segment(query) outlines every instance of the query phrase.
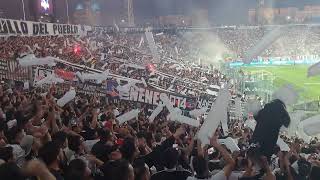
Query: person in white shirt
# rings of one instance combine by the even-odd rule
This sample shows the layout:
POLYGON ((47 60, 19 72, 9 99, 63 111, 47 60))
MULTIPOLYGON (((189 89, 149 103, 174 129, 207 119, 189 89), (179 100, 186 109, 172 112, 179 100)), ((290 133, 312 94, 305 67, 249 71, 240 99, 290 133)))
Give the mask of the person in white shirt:
POLYGON ((219 172, 211 177, 211 180, 237 180, 241 175, 242 174, 234 173, 233 170, 235 166, 235 162, 231 155, 222 145, 218 143, 218 137, 219 136, 215 135, 211 138, 210 142, 213 147, 220 152, 225 162, 225 165, 223 169, 219 172))

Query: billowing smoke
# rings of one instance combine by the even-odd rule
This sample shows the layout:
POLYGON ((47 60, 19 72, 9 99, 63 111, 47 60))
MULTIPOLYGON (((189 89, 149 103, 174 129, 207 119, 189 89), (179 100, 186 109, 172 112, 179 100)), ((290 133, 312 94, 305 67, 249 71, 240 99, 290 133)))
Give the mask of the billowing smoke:
POLYGON ((219 61, 224 59, 227 56, 233 54, 232 51, 227 48, 227 47, 219 37, 216 33, 207 31, 205 32, 187 32, 183 34, 183 39, 187 42, 192 43, 191 44, 190 48, 194 48, 195 49, 190 49, 190 51, 197 51, 198 55, 201 59, 201 61, 207 63, 211 64, 215 64, 219 63, 219 61))

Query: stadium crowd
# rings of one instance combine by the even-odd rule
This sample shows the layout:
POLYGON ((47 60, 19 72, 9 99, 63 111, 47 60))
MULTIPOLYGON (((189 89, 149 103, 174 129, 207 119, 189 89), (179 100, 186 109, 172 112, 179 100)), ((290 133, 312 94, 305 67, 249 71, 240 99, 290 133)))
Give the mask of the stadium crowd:
MULTIPOLYGON (((209 144, 204 146, 197 137, 198 128, 167 120, 168 110, 164 109, 151 123, 148 118, 152 113, 148 110, 155 108, 150 105, 111 98, 78 93, 74 99, 61 108, 56 101, 66 93, 58 86, 52 85, 47 88, 34 88, 24 89, 22 85, 1 81, 0 92, 0 179, 10 179, 71 180, 76 179, 87 180, 91 179, 126 180, 161 180, 165 179, 188 180, 234 180, 238 179, 289 180, 318 180, 320 176, 320 142, 316 137, 307 143, 297 137, 288 137, 281 133, 281 137, 289 146, 289 150, 282 150, 276 143, 281 125, 289 126, 290 120, 284 104, 280 101, 276 100, 268 104, 255 117, 244 115, 243 119, 228 118, 228 125, 230 132, 224 132, 221 126, 211 136, 209 144), (138 117, 122 124, 116 118, 137 108, 141 110, 138 117), (233 150, 220 140, 230 138, 236 143, 240 150, 233 150), (254 121, 253 117, 257 122, 256 130, 249 128, 245 123, 246 119, 254 121), (254 143, 263 142, 260 147, 254 143)), ((210 67, 195 65, 192 61, 199 59, 197 44, 187 43, 199 41, 192 39, 187 39, 179 32, 174 34, 170 33, 154 35, 162 58, 160 62, 152 58, 151 53, 143 37, 143 33, 127 34, 120 33, 96 34, 84 37, 63 36, 21 37, 2 37, 0 41, 0 58, 9 61, 30 54, 40 57, 52 56, 70 62, 108 71, 115 74, 136 79, 144 78, 151 85, 182 94, 197 96, 208 87, 213 84, 219 85, 228 80, 221 72, 210 67), (189 57, 195 57, 195 59, 185 60, 189 57)), ((288 42, 285 47, 286 51, 281 51, 277 42, 264 52, 269 56, 289 56, 284 52, 290 52, 291 57, 307 53, 301 46, 301 42, 306 42, 311 54, 319 54, 319 28, 309 28, 306 36, 306 29, 299 27, 278 40, 288 42)), ((262 38, 266 31, 262 29, 231 29, 214 30, 225 46, 239 57, 262 38)), ((197 119, 203 124, 206 117, 202 116, 197 119)))
MULTIPOLYGON (((63 107, 58 106, 55 99, 60 98, 64 92, 54 85, 49 88, 46 94, 41 94, 45 89, 38 88, 23 92, 21 85, 11 86, 4 82, 0 87, 1 102, 0 145, 0 177, 4 179, 96 179, 127 180, 188 179, 210 179, 214 180, 227 179, 304 179, 315 180, 319 178, 320 168, 319 150, 320 146, 318 139, 314 139, 309 143, 304 142, 300 139, 283 137, 290 147, 289 151, 282 151, 277 146, 268 148, 272 155, 271 157, 263 156, 257 151, 251 151, 252 140, 256 133, 246 126, 242 119, 230 120, 228 124, 230 130, 229 134, 224 134, 220 126, 210 141, 210 146, 202 146, 200 141, 196 139, 197 128, 171 121, 166 121, 167 110, 162 111, 152 123, 147 119, 150 114, 148 105, 110 99, 78 93, 75 99, 63 107), (137 119, 132 120, 120 125, 117 117, 139 106, 142 110, 137 119), (224 139, 228 137, 235 140, 240 149, 239 151, 230 150, 226 145, 220 144, 218 139, 224 139), (253 156, 260 154, 258 161, 253 156)), ((267 114, 262 114, 268 118, 275 118, 267 114)), ((203 123, 203 118, 198 119, 203 123)))

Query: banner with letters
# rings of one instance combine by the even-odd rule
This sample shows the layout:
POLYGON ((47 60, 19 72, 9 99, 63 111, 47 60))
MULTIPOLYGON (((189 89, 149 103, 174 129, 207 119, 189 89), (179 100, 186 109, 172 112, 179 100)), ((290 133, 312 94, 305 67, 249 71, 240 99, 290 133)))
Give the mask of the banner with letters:
POLYGON ((26 21, 7 19, 0 19, 0 36, 42 36, 69 35, 82 35, 86 33, 87 31, 91 30, 91 26, 87 26, 68 24, 60 24, 52 23, 38 22, 26 21))
POLYGON ((163 92, 169 97, 173 105, 181 109, 186 110, 200 109, 204 107, 210 108, 213 101, 212 97, 208 96, 191 97, 182 95, 177 93, 166 92, 156 89, 149 87, 141 87, 133 86, 122 91, 118 89, 121 85, 114 79, 109 79, 100 84, 93 82, 87 81, 80 84, 74 72, 61 69, 51 69, 36 67, 33 71, 33 83, 35 84, 44 78, 53 74, 62 79, 65 80, 64 84, 68 84, 74 87, 79 90, 92 93, 97 92, 103 96, 111 96, 112 98, 131 101, 138 102, 151 105, 156 106, 160 103, 160 96, 163 92))
POLYGON ((165 92, 153 89, 145 88, 131 87, 128 92, 123 92, 119 91, 119 95, 120 99, 125 100, 144 103, 156 106, 160 103, 160 95, 163 93, 167 95, 174 106, 184 110, 188 110, 199 109, 204 107, 208 107, 209 108, 212 104, 212 100, 208 98, 204 97, 194 97, 182 96, 182 95, 165 92))

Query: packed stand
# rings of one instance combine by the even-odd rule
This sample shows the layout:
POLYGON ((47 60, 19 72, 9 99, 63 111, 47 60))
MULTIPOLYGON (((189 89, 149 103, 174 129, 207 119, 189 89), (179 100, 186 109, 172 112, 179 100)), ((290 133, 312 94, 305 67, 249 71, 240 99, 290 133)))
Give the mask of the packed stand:
MULTIPOLYGON (((282 103, 278 101, 273 102, 254 118, 259 119, 255 132, 247 127, 242 119, 229 120, 228 124, 230 132, 226 133, 219 127, 210 140, 210 145, 203 146, 196 136, 198 129, 166 120, 168 110, 163 110, 151 124, 148 119, 151 107, 147 105, 101 97, 90 96, 79 93, 74 100, 63 107, 59 107, 56 102, 64 93, 60 88, 53 86, 48 89, 37 88, 24 91, 21 84, 10 84, 1 82, 0 91, 1 102, 0 141, 0 179, 66 179, 77 179, 146 180, 171 179, 191 180, 206 179, 216 180, 225 179, 262 179, 266 180, 273 179, 299 179, 317 180, 320 176, 320 159, 319 155, 320 145, 318 139, 313 139, 309 144, 295 137, 289 138, 282 135, 283 139, 289 144, 290 148, 288 152, 282 151, 269 140, 274 133, 265 131, 271 126, 276 132, 280 124, 287 126, 290 120, 279 109, 284 107, 282 103), (120 125, 116 118, 137 107, 143 109, 137 118, 120 125), (226 144, 222 145, 220 139, 232 138, 241 150, 231 150, 226 144), (267 148, 260 150, 252 149, 253 143, 260 138, 265 139, 267 148), (281 123, 276 121, 281 117, 281 123), (267 137, 264 133, 269 133, 267 137)), ((248 120, 253 120, 251 115, 248 120)), ((198 119, 203 122, 203 118, 198 119)))

